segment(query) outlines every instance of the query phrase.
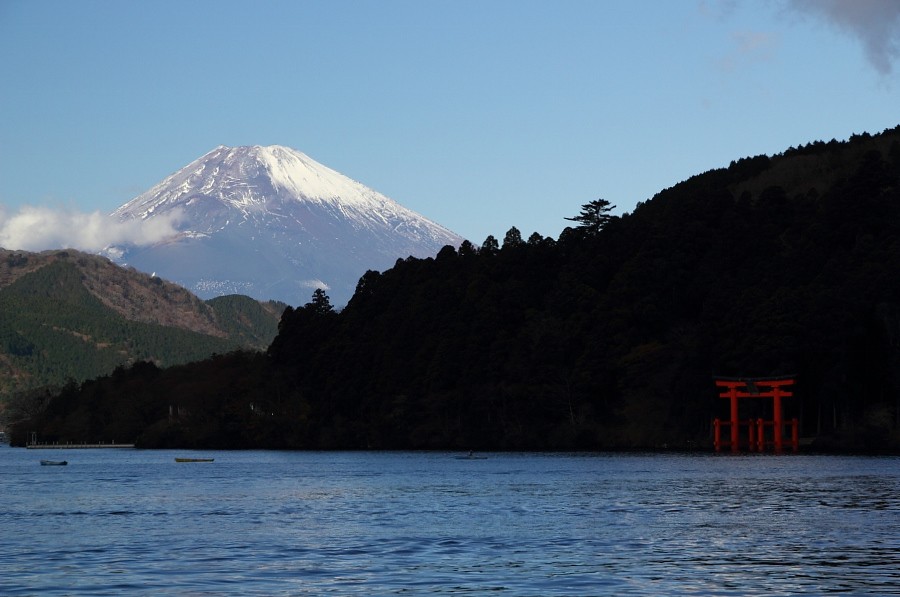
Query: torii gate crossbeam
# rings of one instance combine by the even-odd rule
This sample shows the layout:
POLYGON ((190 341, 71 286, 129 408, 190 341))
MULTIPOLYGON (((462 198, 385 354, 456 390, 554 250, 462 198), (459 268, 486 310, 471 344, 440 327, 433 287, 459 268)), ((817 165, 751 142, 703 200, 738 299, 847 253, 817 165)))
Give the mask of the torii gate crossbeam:
MULTIPOLYGON (((792 386, 795 380, 791 377, 774 379, 758 378, 747 378, 739 379, 721 378, 715 380, 716 386, 722 389, 718 397, 730 399, 730 420, 724 421, 718 418, 714 420, 714 448, 719 453, 725 444, 721 436, 721 428, 726 425, 730 427, 730 447, 732 453, 738 453, 740 449, 740 426, 746 425, 748 432, 747 450, 752 451, 764 451, 767 443, 765 437, 765 428, 771 426, 773 430, 771 445, 776 453, 782 452, 785 443, 784 432, 785 422, 782 415, 782 398, 792 397, 793 393, 785 388, 792 386), (739 398, 771 398, 773 402, 773 420, 767 421, 762 419, 741 421, 739 417, 739 398)), ((791 429, 790 445, 795 453, 799 447, 798 420, 794 418, 787 422, 791 429)))

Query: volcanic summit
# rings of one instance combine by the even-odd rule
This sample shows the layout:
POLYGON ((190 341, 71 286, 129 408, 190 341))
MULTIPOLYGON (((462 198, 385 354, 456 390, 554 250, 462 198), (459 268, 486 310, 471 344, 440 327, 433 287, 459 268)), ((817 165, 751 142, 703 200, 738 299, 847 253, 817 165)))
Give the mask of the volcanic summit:
POLYGON ((164 242, 145 247, 123 245, 109 248, 106 253, 117 261, 180 283, 204 299, 225 294, 245 294, 261 300, 275 299, 294 305, 306 303, 315 288, 325 289, 336 307, 347 303, 360 277, 368 270, 383 270, 392 266, 398 258, 434 256, 445 245, 460 246, 462 237, 292 148, 277 146, 217 147, 111 213, 118 220, 139 219, 151 223, 154 218, 177 221, 178 235, 164 242))

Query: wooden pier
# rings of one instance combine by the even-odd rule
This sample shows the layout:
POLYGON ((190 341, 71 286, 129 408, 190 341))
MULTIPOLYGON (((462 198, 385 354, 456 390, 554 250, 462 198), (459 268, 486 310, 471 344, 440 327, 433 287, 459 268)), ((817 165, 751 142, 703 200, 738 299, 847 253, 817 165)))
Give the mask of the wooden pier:
POLYGON ((104 448, 108 449, 113 448, 119 449, 130 448, 134 448, 135 444, 107 443, 84 444, 66 443, 44 444, 36 443, 34 444, 26 444, 26 449, 99 449, 104 448))

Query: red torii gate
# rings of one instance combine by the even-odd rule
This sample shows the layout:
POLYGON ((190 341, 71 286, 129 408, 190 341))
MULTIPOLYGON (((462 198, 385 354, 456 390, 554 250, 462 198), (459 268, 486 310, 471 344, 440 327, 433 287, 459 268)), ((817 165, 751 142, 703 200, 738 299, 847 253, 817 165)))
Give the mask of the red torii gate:
POLYGON ((797 417, 785 422, 782 417, 781 398, 794 396, 792 392, 782 388, 792 386, 795 380, 791 377, 781 378, 719 378, 715 380, 716 386, 722 389, 718 397, 730 399, 730 420, 714 419, 714 445, 716 452, 720 452, 723 446, 730 445, 732 454, 740 451, 740 426, 747 426, 747 442, 746 446, 749 451, 764 451, 767 445, 772 445, 776 453, 782 452, 785 441, 784 434, 785 423, 791 428, 790 445, 795 453, 799 448, 799 430, 797 417), (767 422, 763 418, 740 420, 738 403, 739 398, 773 398, 773 420, 767 422), (722 426, 730 426, 730 441, 723 441, 721 436, 722 426), (766 441, 765 427, 773 427, 772 442, 766 441))

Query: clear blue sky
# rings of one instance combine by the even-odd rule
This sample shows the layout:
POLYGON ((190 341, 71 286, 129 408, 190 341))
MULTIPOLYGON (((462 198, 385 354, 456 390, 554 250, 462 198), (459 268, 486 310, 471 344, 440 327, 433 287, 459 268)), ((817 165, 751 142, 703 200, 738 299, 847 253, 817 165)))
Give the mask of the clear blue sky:
POLYGON ((745 156, 777 153, 796 145, 900 125, 900 2, 893 0, 593 0, 531 1, 527 0, 183 1, 0 0, 0 225, 25 205, 107 213, 217 145, 281 144, 293 147, 480 244, 489 233, 501 238, 510 227, 556 237, 583 203, 603 197, 623 211, 686 178, 745 156))

